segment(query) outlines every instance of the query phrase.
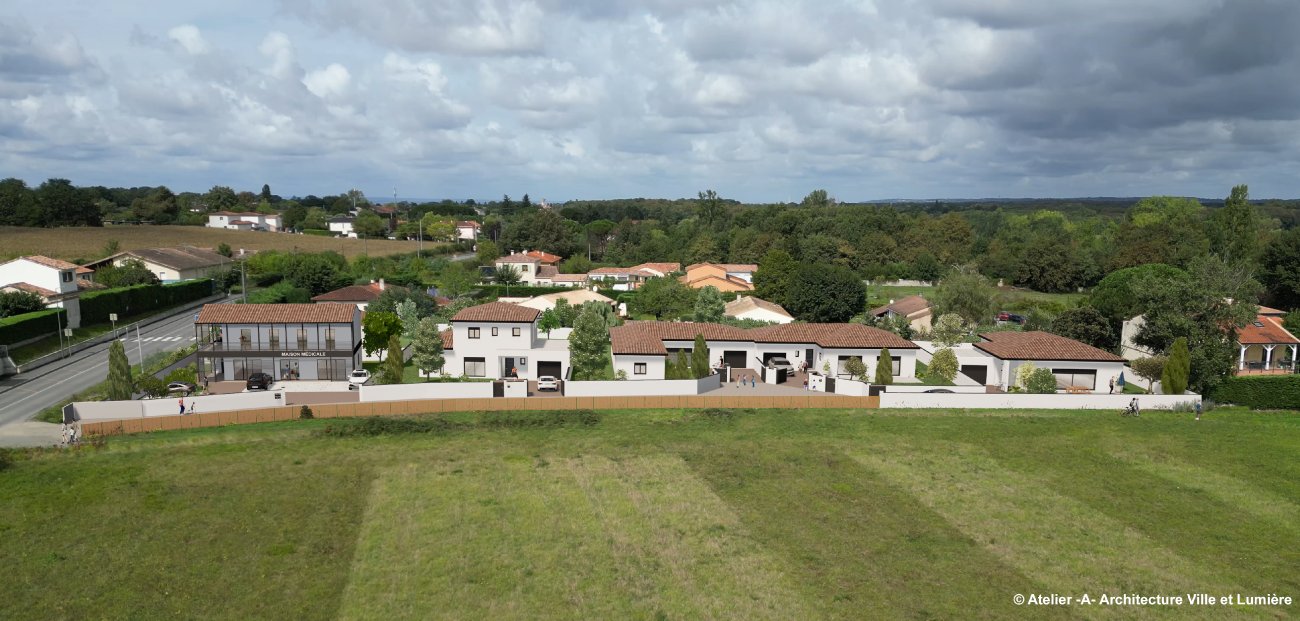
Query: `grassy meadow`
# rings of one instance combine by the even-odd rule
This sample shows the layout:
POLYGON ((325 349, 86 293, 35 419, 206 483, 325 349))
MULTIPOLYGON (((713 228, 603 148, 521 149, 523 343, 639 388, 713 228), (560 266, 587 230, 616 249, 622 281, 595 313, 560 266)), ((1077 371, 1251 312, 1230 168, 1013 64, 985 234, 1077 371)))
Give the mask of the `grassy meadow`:
POLYGON ((0 474, 0 618, 591 619, 1130 618, 1285 618, 1300 615, 1300 607, 1025 607, 1012 604, 1017 593, 1177 595, 1189 592, 1300 595, 1300 414, 1214 410, 1198 423, 1186 414, 1151 412, 1130 420, 1111 412, 683 411, 604 412, 598 424, 519 429, 469 425, 430 433, 338 437, 322 433, 357 421, 300 421, 110 438, 102 449, 29 454, 0 474))
MULTIPOLYGON (((268 250, 319 252, 330 250, 341 253, 350 258, 368 252, 370 256, 383 256, 417 251, 417 241, 347 239, 318 236, 231 230, 192 226, 166 225, 161 226, 145 225, 139 226, 72 227, 55 228, 0 227, 0 238, 3 242, 0 260, 22 255, 39 254, 70 261, 92 260, 103 256, 101 251, 111 240, 116 240, 121 250, 166 246, 185 245, 213 248, 224 242, 237 251, 241 248, 257 251, 268 250)), ((427 242, 423 245, 427 250, 435 245, 427 242)))

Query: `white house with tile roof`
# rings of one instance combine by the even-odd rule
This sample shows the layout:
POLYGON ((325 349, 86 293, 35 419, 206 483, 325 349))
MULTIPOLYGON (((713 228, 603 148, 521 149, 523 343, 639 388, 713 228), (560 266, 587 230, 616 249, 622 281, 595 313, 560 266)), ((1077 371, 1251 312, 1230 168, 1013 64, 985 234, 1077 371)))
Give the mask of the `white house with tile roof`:
POLYGON ((40 255, 30 255, 15 258, 0 265, 0 290, 23 291, 39 295, 47 308, 65 308, 69 328, 80 327, 79 289, 76 273, 79 266, 68 262, 40 255))

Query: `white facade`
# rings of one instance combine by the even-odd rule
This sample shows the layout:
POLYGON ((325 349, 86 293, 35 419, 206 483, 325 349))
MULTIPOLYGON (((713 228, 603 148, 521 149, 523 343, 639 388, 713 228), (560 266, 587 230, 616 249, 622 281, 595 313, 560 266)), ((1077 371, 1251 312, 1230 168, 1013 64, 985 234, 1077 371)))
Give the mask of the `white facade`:
POLYGON ((353 322, 309 323, 296 322, 196 324, 196 337, 200 344, 198 356, 200 378, 212 381, 241 381, 258 372, 268 373, 277 380, 346 380, 348 373, 362 366, 362 331, 359 312, 355 312, 353 322))
POLYGON ((624 372, 628 380, 663 380, 665 376, 665 356, 653 355, 615 355, 613 363, 616 375, 619 371, 624 372))
POLYGON ((41 296, 47 308, 65 308, 69 328, 80 328, 79 291, 75 275, 76 265, 44 257, 19 257, 0 265, 0 288, 24 283, 40 290, 37 294, 41 296))
POLYGON ((1145 317, 1140 315, 1122 323, 1120 356, 1130 361, 1155 355, 1152 351, 1136 343, 1137 336, 1145 325, 1145 317))
MULTIPOLYGON (((765 360, 775 357, 784 357, 798 370, 807 359, 810 370, 822 371, 828 363, 832 375, 848 377, 844 367, 849 357, 860 357, 867 366, 867 377, 874 377, 880 349, 824 348, 815 344, 791 343, 758 343, 746 341, 706 341, 709 364, 717 367, 725 361, 733 362, 732 367, 755 369, 763 366, 765 360), (733 363, 743 355, 745 362, 743 367, 733 363)), ((647 375, 633 375, 632 366, 646 358, 658 358, 663 361, 664 356, 614 354, 615 370, 628 369, 628 379, 664 379, 664 370, 662 361, 658 366, 647 366, 647 375)), ((893 377, 898 378, 915 378, 917 349, 899 349, 890 351, 893 362, 893 377)), ((669 352, 668 356, 676 357, 675 350, 693 350, 694 341, 664 340, 663 345, 669 352)))
POLYGON ((469 223, 459 223, 456 228, 457 230, 457 239, 461 240, 476 241, 478 237, 479 226, 469 223))
POLYGON ((264 229, 268 231, 281 231, 281 220, 279 214, 262 214, 254 212, 216 212, 209 215, 206 227, 241 230, 249 230, 255 228, 264 229))
MULTIPOLYGON (((1119 375, 1127 369, 1122 362, 1071 361, 1057 360, 1000 360, 992 357, 994 363, 990 370, 990 379, 996 373, 997 384, 993 384, 990 380, 989 385, 997 385, 1006 390, 1016 385, 1018 369, 1025 364, 1032 364, 1034 368, 1047 368, 1056 375, 1058 389, 1062 390, 1069 386, 1089 388, 1089 392, 1105 394, 1109 391, 1109 382, 1113 377, 1117 382, 1119 375)), ((1127 373, 1125 379, 1133 377, 1132 373, 1127 373)))
MULTIPOLYGON (((500 270, 507 266, 516 271, 520 277, 520 284, 535 286, 539 284, 538 272, 541 265, 539 260, 526 257, 517 254, 499 258, 494 263, 495 269, 500 270)), ((545 284, 550 283, 549 278, 545 284)))
POLYGON ((335 219, 328 222, 329 230, 339 236, 357 237, 353 227, 353 221, 350 219, 335 219))
POLYGON ((512 376, 512 368, 520 379, 535 379, 543 374, 564 379, 569 369, 568 340, 556 338, 548 339, 538 331, 536 322, 497 322, 455 321, 451 324, 453 349, 445 350, 443 375, 499 379, 512 376))

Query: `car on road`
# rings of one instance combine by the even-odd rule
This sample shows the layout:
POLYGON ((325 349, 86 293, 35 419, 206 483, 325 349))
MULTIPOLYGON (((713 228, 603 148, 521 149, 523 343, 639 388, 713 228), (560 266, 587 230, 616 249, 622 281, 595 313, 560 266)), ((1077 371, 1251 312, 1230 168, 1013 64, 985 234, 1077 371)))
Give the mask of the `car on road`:
POLYGON ((558 391, 558 380, 552 376, 539 376, 537 382, 537 391, 558 391))
POLYGON ((193 385, 183 382, 172 382, 167 385, 167 393, 180 393, 184 396, 187 396, 195 390, 193 385))
POLYGON ((768 368, 779 369, 783 369, 788 373, 792 373, 794 369, 790 362, 785 357, 776 357, 768 359, 767 364, 768 368))
POLYGON ((246 382, 246 390, 268 390, 273 382, 272 376, 263 372, 251 373, 246 382))
POLYGON ((351 372, 348 381, 351 388, 362 385, 368 382, 371 377, 371 375, 369 371, 362 369, 356 369, 351 372))

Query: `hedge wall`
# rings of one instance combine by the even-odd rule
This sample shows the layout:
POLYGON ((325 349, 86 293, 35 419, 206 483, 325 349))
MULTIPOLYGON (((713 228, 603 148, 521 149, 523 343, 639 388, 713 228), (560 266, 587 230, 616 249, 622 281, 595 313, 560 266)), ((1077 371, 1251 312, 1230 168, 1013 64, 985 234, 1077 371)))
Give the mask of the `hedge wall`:
POLYGON ((1286 375, 1258 376, 1239 376, 1229 378, 1219 385, 1212 395, 1213 400, 1218 403, 1228 403, 1247 406, 1253 409, 1289 409, 1300 410, 1300 375, 1286 375))
POLYGON ((212 295, 214 291, 213 281, 209 279, 199 279, 163 285, 139 285, 86 293, 80 297, 81 319, 82 325, 100 324, 109 322, 109 313, 117 313, 121 318, 158 309, 187 303, 212 295))
MULTIPOLYGON (((531 297, 553 293, 573 291, 579 288, 563 287, 538 287, 519 285, 510 285, 509 290, 509 297, 531 297)), ((480 285, 477 297, 503 297, 507 295, 505 285, 493 284, 489 285, 480 285)))
POLYGON ((22 314, 0 319, 0 344, 10 344, 26 340, 40 335, 57 333, 60 325, 67 326, 66 314, 65 309, 49 309, 22 314))

